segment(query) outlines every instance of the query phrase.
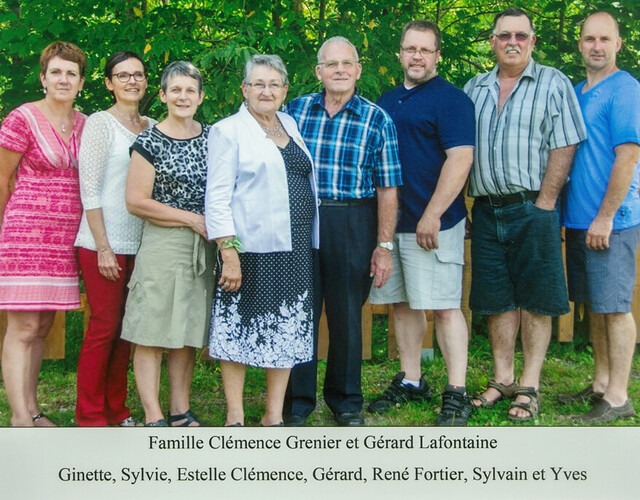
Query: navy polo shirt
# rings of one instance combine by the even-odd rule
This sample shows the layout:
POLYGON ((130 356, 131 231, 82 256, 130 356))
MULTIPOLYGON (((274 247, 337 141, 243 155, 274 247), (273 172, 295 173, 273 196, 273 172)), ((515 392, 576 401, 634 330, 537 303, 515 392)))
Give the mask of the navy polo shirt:
MULTIPOLYGON (((396 231, 400 233, 415 233, 417 224, 434 192, 446 157, 445 150, 460 146, 474 146, 475 138, 475 116, 473 103, 466 94, 437 75, 419 86, 409 89, 402 85, 382 95, 377 103, 381 107, 391 116, 397 130, 403 184, 399 189, 400 209, 396 231)), ((454 226, 467 215, 463 194, 461 192, 441 218, 441 230, 446 230, 454 226)))

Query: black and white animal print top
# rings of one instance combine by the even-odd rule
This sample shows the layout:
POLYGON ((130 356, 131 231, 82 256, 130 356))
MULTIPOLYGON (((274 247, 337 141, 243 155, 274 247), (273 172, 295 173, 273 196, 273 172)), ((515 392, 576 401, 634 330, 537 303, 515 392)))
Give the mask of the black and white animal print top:
POLYGON ((204 214, 204 202, 207 172, 207 158, 208 138, 210 126, 203 124, 201 134, 193 138, 187 139, 175 139, 164 134, 154 126, 141 133, 131 147, 132 151, 136 151, 152 164, 156 172, 152 196, 154 200, 172 207, 199 214, 204 214))

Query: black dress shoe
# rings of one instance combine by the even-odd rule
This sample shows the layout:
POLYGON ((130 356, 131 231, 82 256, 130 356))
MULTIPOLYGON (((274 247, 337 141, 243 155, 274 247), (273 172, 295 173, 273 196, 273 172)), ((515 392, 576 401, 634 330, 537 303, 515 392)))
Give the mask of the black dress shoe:
POLYGON ((345 412, 343 413, 334 413, 334 417, 338 426, 364 426, 364 419, 361 412, 345 412))
POLYGON ((306 422, 306 418, 301 416, 301 415, 292 414, 284 418, 284 425, 287 427, 301 427, 305 426, 306 422))

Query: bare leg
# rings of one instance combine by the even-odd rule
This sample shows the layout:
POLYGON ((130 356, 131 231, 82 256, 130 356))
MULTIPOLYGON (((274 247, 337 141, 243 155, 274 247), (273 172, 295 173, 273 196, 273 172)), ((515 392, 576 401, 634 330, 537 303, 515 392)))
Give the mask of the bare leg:
POLYGON ((246 370, 246 365, 236 363, 227 361, 220 361, 220 364, 227 407, 227 415, 225 425, 234 425, 238 423, 244 425, 243 392, 246 370))
MULTIPOLYGON (((528 311, 522 310, 522 337, 524 364, 523 372, 519 386, 532 387, 538 390, 540 385, 540 376, 542 368, 551 336, 551 317, 535 314, 528 311)), ((512 416, 526 417, 530 415, 528 411, 521 408, 511 408, 508 413, 512 416)), ((531 399, 527 396, 517 396, 516 402, 527 402, 531 399)))
POLYGON ((396 340, 399 352, 401 367, 401 371, 405 372, 405 378, 414 381, 419 381, 421 377, 421 352, 423 341, 427 327, 427 323, 424 311, 410 309, 408 302, 394 304, 394 315, 396 331, 396 340))
MULTIPOLYGON (((185 413, 190 407, 190 393, 195 361, 195 348, 186 346, 180 349, 174 349, 170 350, 168 358, 168 366, 171 400, 169 414, 171 415, 177 415, 185 413)), ((185 420, 179 420, 172 425, 179 426, 185 420)), ((189 426, 198 426, 197 422, 192 422, 189 426)))
POLYGON ((636 325, 631 313, 613 313, 604 315, 606 325, 609 361, 609 380, 603 397, 614 407, 622 406, 628 398, 627 391, 636 337, 636 325))
POLYGON ((133 364, 137 387, 145 413, 145 423, 155 422, 164 418, 158 401, 162 356, 162 349, 158 347, 153 347, 137 345, 135 351, 133 364))
POLYGON ((458 387, 464 387, 466 383, 467 357, 468 343, 468 333, 465 318, 460 309, 451 309, 447 310, 434 310, 437 340, 444 357, 446 363, 448 375, 448 384, 458 387))
POLYGON ((12 426, 33 426, 32 416, 39 413, 36 397, 39 372, 42 359, 43 347, 43 341, 49 331, 55 315, 55 311, 7 311, 7 329, 3 345, 2 366, 3 377, 12 414, 11 422, 12 426))
MULTIPOLYGON (((43 358, 45 339, 52 327, 56 313, 55 311, 41 311, 39 314, 39 325, 36 337, 31 347, 30 364, 29 383, 27 397, 27 402, 30 414, 34 416, 40 413, 39 406, 37 400, 37 389, 39 380, 39 376, 43 358)), ((47 427, 56 426, 47 417, 38 419, 34 426, 40 426, 47 427)))
POLYGON ((284 399, 290 373, 290 369, 265 369, 267 390, 265 414, 262 419, 262 425, 265 426, 277 425, 283 422, 283 409, 284 399))
POLYGON ((594 353, 594 359, 595 377, 592 385, 595 392, 604 393, 609 381, 609 356, 607 342, 607 329, 604 315, 591 312, 589 313, 590 335, 594 353))
MULTIPOLYGON (((494 361, 494 379, 499 383, 505 385, 511 385, 515 379, 514 367, 515 342, 520 322, 520 310, 514 310, 497 315, 488 317, 489 334, 494 361)), ((500 393, 494 388, 488 388, 483 395, 489 401, 494 401, 500 397, 500 393)), ((473 406, 481 406, 481 401, 476 399, 472 399, 473 406)))

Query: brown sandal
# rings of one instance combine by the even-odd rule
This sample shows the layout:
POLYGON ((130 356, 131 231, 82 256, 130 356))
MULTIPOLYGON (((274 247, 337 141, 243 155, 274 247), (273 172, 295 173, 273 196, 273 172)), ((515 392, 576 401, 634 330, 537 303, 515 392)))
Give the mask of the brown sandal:
POLYGON ((513 384, 505 385, 501 384, 494 380, 490 380, 487 384, 487 389, 492 388, 496 389, 500 395, 494 400, 489 400, 482 394, 477 393, 473 395, 471 399, 480 401, 482 404, 474 407, 481 408, 489 408, 494 406, 499 401, 503 399, 512 399, 517 388, 517 381, 514 380, 513 384))
POLYGON ((512 422, 518 423, 530 421, 537 418, 539 416, 540 402, 541 398, 539 392, 532 387, 518 387, 514 392, 513 398, 521 395, 529 397, 529 401, 525 402, 521 402, 513 401, 508 409, 519 408, 529 412, 529 416, 517 416, 508 414, 508 419, 512 422))

